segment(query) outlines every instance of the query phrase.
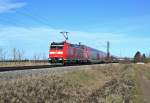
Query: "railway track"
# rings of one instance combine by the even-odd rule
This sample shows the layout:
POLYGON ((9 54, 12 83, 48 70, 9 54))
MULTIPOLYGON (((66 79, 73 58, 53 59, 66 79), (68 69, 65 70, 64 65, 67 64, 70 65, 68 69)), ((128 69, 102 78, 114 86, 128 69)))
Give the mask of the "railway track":
POLYGON ((23 70, 37 69, 46 68, 58 67, 62 67, 64 65, 39 65, 35 66, 19 66, 5 67, 0 67, 0 72, 12 71, 23 70))
MULTIPOLYGON (((27 70, 34 69, 41 69, 42 67, 42 69, 46 68, 50 68, 61 67, 74 66, 81 66, 79 64, 76 64, 72 65, 64 65, 66 66, 62 65, 41 65, 27 66, 18 66, 4 67, 0 67, 0 72, 13 71, 27 70)), ((92 65, 90 64, 84 64, 85 65, 92 65)), ((83 65, 83 64, 82 64, 82 65, 83 65)))
MULTIPOLYGON (((92 68, 92 66, 91 68, 92 64, 87 64, 83 65, 69 65, 65 66, 61 65, 48 65, 32 66, 26 66, 10 67, 0 67, 0 81, 2 80, 6 80, 4 81, 9 80, 7 81, 19 78, 29 77, 31 76, 46 75, 48 74, 53 75, 57 75, 57 74, 59 75, 65 73, 69 71, 76 70, 87 69, 92 68)), ((108 64, 93 64, 93 66, 95 66, 99 65, 104 66, 108 64)))
POLYGON ((67 72, 71 70, 75 70, 75 69, 77 70, 82 68, 82 69, 84 68, 85 69, 89 67, 89 65, 71 65, 67 66, 59 65, 42 65, 38 66, 27 66, 11 67, 0 67, 0 81, 2 80, 6 80, 4 81, 9 80, 7 81, 19 78, 30 77, 30 76, 45 75, 49 74, 51 75, 55 75, 59 74, 59 75, 67 72))
MULTIPOLYGON (((93 64, 84 64, 78 65, 80 64, 75 64, 71 65, 72 64, 68 65, 64 65, 66 66, 62 65, 41 65, 27 66, 18 66, 4 67, 0 67, 0 72, 13 71, 27 70, 34 69, 41 69, 42 67, 42 69, 46 68, 50 68, 61 67, 74 66, 88 65, 95 65, 93 64)), ((105 64, 103 63, 102 63, 100 64, 105 64)), ((98 64, 97 62, 96 64, 98 64)))

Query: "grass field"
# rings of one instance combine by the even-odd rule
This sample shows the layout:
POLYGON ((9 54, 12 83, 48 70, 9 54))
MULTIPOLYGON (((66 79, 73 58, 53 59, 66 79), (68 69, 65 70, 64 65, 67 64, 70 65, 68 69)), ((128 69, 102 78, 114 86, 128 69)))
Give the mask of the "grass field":
POLYGON ((18 66, 26 66, 39 65, 49 65, 48 61, 34 61, 36 62, 32 61, 22 61, 18 62, 20 61, 14 62, 16 61, 6 62, 5 61, 3 62, 1 61, 0 63, 0 67, 5 67, 18 66))
MULTIPOLYGON (((1 81, 0 84, 0 103, 143 103, 142 99, 140 85, 137 78, 138 70, 144 66, 140 66, 132 64, 110 64, 108 65, 95 65, 89 66, 89 68, 78 70, 73 70, 66 73, 62 75, 57 75, 54 73, 50 73, 46 75, 43 75, 33 76, 17 79, 9 81, 1 81)), ((149 79, 149 74, 150 72, 144 74, 148 76, 149 79)))

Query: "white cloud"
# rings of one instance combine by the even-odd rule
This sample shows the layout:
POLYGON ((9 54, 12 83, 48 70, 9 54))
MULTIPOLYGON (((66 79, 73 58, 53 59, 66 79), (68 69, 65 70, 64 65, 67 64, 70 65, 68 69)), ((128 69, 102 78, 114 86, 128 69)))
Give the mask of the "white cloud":
MULTIPOLYGON (((49 46, 48 48, 49 43, 53 42, 54 41, 59 42, 64 40, 63 36, 58 32, 63 31, 65 30, 61 29, 55 29, 47 27, 13 27, 7 26, 9 27, 2 27, 1 25, 0 30, 0 47, 2 47, 10 49, 14 48, 23 49, 26 53, 27 54, 31 55, 34 53, 44 53, 42 52, 48 53, 48 52, 49 46)), ((82 43, 91 47, 96 48, 103 51, 106 51, 106 41, 109 40, 111 45, 111 50, 112 54, 117 55, 117 56, 120 55, 120 51, 122 50, 122 56, 132 56, 138 50, 144 50, 149 47, 150 38, 144 37, 131 37, 127 35, 123 34, 103 33, 93 33, 78 31, 74 31, 70 30, 69 38, 69 42, 71 43, 75 43, 82 42, 82 43), (105 48, 104 46, 105 44, 105 48)))
POLYGON ((14 2, 11 0, 0 0, 0 13, 3 13, 15 10, 16 9, 20 8, 26 5, 25 4, 24 2, 14 2))

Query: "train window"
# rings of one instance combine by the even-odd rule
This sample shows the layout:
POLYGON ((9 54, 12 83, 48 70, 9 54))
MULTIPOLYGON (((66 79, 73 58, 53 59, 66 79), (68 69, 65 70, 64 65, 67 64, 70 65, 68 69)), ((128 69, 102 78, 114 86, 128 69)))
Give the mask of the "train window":
POLYGON ((53 43, 50 44, 53 45, 64 45, 64 42, 60 42, 60 43, 53 42, 53 43))
POLYGON ((56 46, 51 46, 50 49, 56 49, 56 46))
POLYGON ((51 45, 50 49, 53 49, 62 50, 64 46, 62 45, 51 45))
POLYGON ((57 46, 58 51, 59 50, 62 50, 63 48, 63 46, 57 46))

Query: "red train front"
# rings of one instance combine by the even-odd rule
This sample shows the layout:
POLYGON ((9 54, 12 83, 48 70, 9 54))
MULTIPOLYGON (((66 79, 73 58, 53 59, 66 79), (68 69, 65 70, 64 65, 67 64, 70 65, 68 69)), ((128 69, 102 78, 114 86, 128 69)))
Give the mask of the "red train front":
POLYGON ((50 63, 62 63, 66 56, 66 51, 65 53, 66 48, 65 50, 66 46, 65 42, 57 43, 53 42, 52 44, 51 42, 49 53, 49 59, 50 63))
POLYGON ((68 43, 65 41, 63 42, 57 43, 55 42, 51 43, 49 53, 49 62, 52 63, 60 63, 64 64, 75 63, 83 63, 88 61, 87 50, 84 46, 73 44, 68 43))

